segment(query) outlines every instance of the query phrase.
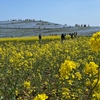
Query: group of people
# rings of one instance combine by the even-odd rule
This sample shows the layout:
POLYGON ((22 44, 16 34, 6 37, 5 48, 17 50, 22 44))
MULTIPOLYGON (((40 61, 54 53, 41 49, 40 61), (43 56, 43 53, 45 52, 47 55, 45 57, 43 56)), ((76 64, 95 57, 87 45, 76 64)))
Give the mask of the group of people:
POLYGON ((77 37, 77 32, 73 32, 75 33, 69 33, 69 34, 73 40, 74 37, 77 37))
MULTIPOLYGON (((67 34, 70 35, 71 39, 74 39, 72 38, 77 37, 77 32, 73 32, 75 33, 71 33, 67 34)), ((65 40, 66 33, 64 34, 65 33, 61 34, 61 40, 63 43, 63 40, 65 40)))
MULTIPOLYGON (((73 32, 75 33, 71 33, 67 34, 70 35, 71 39, 74 39, 72 38, 77 37, 77 32, 73 32)), ((62 43, 64 39, 65 41, 66 33, 62 33, 61 36, 61 41, 62 43)), ((42 37, 40 33, 38 37, 39 39, 40 44, 42 41, 42 37)))

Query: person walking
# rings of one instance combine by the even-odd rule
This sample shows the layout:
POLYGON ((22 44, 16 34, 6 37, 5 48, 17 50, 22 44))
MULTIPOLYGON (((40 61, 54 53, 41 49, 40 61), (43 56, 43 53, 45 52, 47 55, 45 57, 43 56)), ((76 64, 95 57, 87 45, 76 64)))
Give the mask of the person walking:
POLYGON ((63 34, 61 34, 61 41, 62 43, 65 38, 65 35, 63 34))
POLYGON ((39 39, 39 43, 43 42, 42 41, 42 37, 40 33, 38 37, 39 39))

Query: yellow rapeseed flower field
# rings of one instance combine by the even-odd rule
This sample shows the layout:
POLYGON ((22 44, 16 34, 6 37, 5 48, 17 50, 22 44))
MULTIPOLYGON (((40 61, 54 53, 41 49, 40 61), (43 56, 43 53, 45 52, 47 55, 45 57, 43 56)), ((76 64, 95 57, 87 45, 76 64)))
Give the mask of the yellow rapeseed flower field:
POLYGON ((72 39, 68 36, 62 43, 60 37, 61 36, 42 36, 42 42, 39 42, 38 37, 39 36, 28 37, 18 38, 20 37, 14 38, 1 38, 0 41, 0 100, 99 100, 100 98, 100 80, 99 82, 100 70, 99 72, 100 63, 99 38, 99 33, 94 33, 97 34, 90 37, 81 36, 83 37, 77 37, 72 39), (96 49, 95 47, 96 44, 96 49), (95 51, 97 52, 92 52, 95 51))

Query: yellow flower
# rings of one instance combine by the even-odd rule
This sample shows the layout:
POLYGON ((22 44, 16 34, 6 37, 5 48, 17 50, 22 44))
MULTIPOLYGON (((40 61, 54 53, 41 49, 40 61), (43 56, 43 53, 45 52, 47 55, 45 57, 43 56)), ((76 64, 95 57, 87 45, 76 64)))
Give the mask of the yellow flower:
MULTIPOLYGON (((99 82, 98 79, 95 79, 92 84, 92 87, 94 87, 97 82, 97 80, 98 82, 97 86, 99 86, 100 88, 100 79, 99 82)), ((98 89, 99 89, 99 88, 98 87, 98 89)))
POLYGON ((30 81, 25 81, 24 84, 24 88, 25 88, 29 89, 30 87, 30 81))
POLYGON ((48 99, 48 97, 44 92, 43 94, 39 94, 32 100, 44 100, 48 99))
POLYGON ((74 80, 75 77, 72 73, 72 77, 74 80))
POLYGON ((68 99, 70 98, 70 90, 67 88, 62 88, 63 93, 62 91, 63 98, 64 97, 68 99))
POLYGON ((16 95, 17 97, 18 95, 18 90, 15 91, 16 95))
POLYGON ((71 86, 73 82, 73 80, 68 80, 68 82, 71 86))
POLYGON ((90 80, 89 80, 85 82, 86 86, 89 86, 91 84, 90 80))
POLYGON ((47 83, 49 82, 44 82, 45 85, 49 84, 47 83))
POLYGON ((15 62, 14 61, 12 58, 8 61, 11 63, 15 62))
POLYGON ((100 93, 94 93, 93 95, 94 99, 93 100, 100 100, 100 93), (98 99, 96 99, 96 98, 97 98, 98 99))
POLYGON ((97 70, 98 66, 98 65, 93 62, 90 62, 88 65, 87 63, 84 70, 85 74, 89 74, 90 76, 94 75, 96 75, 98 72, 98 68, 97 70), (92 74, 93 75, 91 75, 91 74, 92 74))
POLYGON ((90 44, 92 48, 93 51, 97 51, 96 52, 100 50, 100 31, 98 32, 97 32, 94 34, 93 35, 90 40, 90 44))
POLYGON ((76 65, 75 62, 67 60, 65 60, 65 62, 61 65, 61 69, 59 69, 59 71, 61 75, 62 78, 68 79, 71 71, 74 69, 76 69, 76 65))
POLYGON ((77 79, 79 80, 83 77, 82 76, 80 73, 81 72, 76 72, 75 74, 77 79))

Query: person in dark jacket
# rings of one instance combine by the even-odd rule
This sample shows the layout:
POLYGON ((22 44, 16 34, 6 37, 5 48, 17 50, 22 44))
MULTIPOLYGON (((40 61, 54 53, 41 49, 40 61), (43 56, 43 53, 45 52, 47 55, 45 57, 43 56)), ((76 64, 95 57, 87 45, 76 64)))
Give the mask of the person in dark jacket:
POLYGON ((62 43, 65 38, 65 34, 61 34, 61 41, 62 43))
POLYGON ((38 37, 39 38, 39 42, 42 42, 42 37, 40 33, 38 37))

